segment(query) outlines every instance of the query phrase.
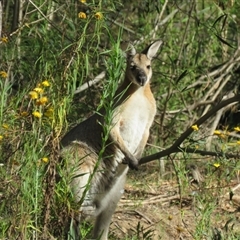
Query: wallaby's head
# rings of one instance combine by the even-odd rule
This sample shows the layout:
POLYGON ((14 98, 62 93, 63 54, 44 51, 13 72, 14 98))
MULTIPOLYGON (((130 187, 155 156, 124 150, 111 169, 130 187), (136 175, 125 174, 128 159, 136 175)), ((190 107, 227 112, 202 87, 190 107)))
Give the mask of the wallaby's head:
POLYGON ((127 64, 127 69, 126 74, 128 79, 135 84, 140 85, 138 86, 143 86, 150 80, 152 75, 151 62, 158 50, 162 43, 162 42, 163 41, 159 40, 153 43, 140 53, 137 53, 134 47, 132 45, 128 53, 127 64))

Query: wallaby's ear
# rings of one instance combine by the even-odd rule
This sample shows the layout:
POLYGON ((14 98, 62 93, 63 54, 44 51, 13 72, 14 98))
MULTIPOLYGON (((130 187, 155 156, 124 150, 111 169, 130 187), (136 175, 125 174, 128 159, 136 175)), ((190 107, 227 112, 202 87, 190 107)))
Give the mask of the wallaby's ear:
POLYGON ((144 54, 146 54, 149 59, 152 60, 156 54, 159 48, 162 44, 163 43, 162 40, 158 40, 154 42, 141 52, 144 54))
POLYGON ((134 46, 130 43, 129 42, 127 53, 128 55, 132 56, 136 55, 136 50, 134 46))
POLYGON ((129 42, 122 42, 121 44, 121 48, 123 52, 125 52, 127 56, 134 56, 136 54, 136 50, 133 45, 129 42))

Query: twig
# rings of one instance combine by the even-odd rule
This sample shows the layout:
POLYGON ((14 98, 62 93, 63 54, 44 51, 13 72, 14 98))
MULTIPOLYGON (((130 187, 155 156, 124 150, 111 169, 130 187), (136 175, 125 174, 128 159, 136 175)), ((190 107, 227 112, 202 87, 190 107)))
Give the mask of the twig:
MULTIPOLYGON (((29 1, 35 8, 40 14, 41 15, 42 15, 45 20, 55 29, 61 34, 62 34, 62 31, 55 25, 57 24, 55 24, 51 21, 49 19, 41 10, 32 0, 29 0, 29 1)), ((71 42, 72 42, 72 38, 71 40, 66 34, 65 37, 65 38, 69 40, 71 42)))
POLYGON ((183 112, 192 111, 198 107, 201 106, 215 103, 217 101, 210 100, 206 100, 208 101, 199 102, 193 103, 195 104, 190 105, 188 109, 186 108, 182 109, 178 109, 169 111, 166 111, 166 113, 167 115, 174 114, 181 112, 181 113, 183 112))
POLYGON ((238 153, 234 154, 230 153, 218 152, 216 150, 216 152, 201 150, 196 149, 192 148, 183 148, 179 147, 178 150, 174 151, 174 153, 180 152, 187 153, 193 153, 198 154, 204 156, 211 156, 222 157, 238 159, 240 156, 240 154, 238 153))
POLYGON ((195 3, 195 1, 193 1, 189 11, 189 17, 188 15, 187 24, 186 22, 185 27, 182 39, 181 40, 181 44, 177 59, 176 63, 176 67, 180 66, 179 65, 183 50, 184 47, 186 43, 185 42, 186 37, 187 35, 187 31, 189 27, 190 23, 190 17, 194 7, 195 3))
MULTIPOLYGON (((219 94, 227 83, 231 78, 231 75, 228 75, 225 80, 224 79, 223 81, 224 77, 222 74, 220 77, 220 80, 216 81, 216 82, 208 92, 208 93, 205 94, 204 99, 204 100, 208 100, 207 99, 210 95, 211 97, 211 100, 216 100, 219 95, 219 94), (217 90, 214 95, 213 95, 213 91, 214 91, 217 90), (221 80, 223 80, 222 83, 221 82, 221 80), (219 84, 221 83, 221 85, 219 84), (213 96, 211 96, 212 94, 213 96)), ((209 110, 210 106, 211 105, 207 105, 205 109, 204 110, 202 115, 203 115, 209 110)))
MULTIPOLYGON (((234 105, 237 103, 233 103, 221 109, 217 112, 215 118, 214 116, 214 121, 211 128, 210 132, 210 136, 207 138, 206 143, 206 149, 209 150, 210 150, 213 137, 213 134, 217 127, 224 112, 225 112, 229 109, 234 105)), ((229 95, 231 96, 233 93, 231 94, 226 95, 228 96, 224 96, 225 99, 229 98, 229 95)))
POLYGON ((140 216, 145 219, 148 223, 153 224, 153 223, 150 218, 149 219, 146 215, 141 212, 137 210, 134 210, 134 212, 135 212, 140 216))
POLYGON ((155 27, 152 33, 152 37, 154 40, 156 36, 156 32, 157 32, 160 25, 157 23, 160 23, 162 17, 168 3, 168 0, 165 0, 165 1, 161 10, 161 11, 158 16, 158 19, 157 19, 155 27))
MULTIPOLYGON (((214 70, 211 72, 201 76, 192 84, 187 87, 186 90, 188 90, 195 87, 196 86, 200 85, 198 84, 203 84, 203 82, 202 82, 204 79, 214 77, 220 74, 222 74, 225 76, 227 75, 236 63, 240 61, 240 57, 237 57, 237 56, 239 52, 239 48, 238 48, 235 53, 233 57, 228 61, 220 67, 218 69, 214 70)), ((219 79, 215 80, 216 81, 219 79)), ((221 76, 222 79, 222 75, 221 76)))
POLYGON ((115 24, 121 28, 127 31, 128 32, 132 33, 133 34, 137 35, 137 33, 124 25, 124 23, 122 24, 117 21, 110 18, 106 18, 106 19, 114 24, 115 24))
MULTIPOLYGON (((127 234, 127 231, 124 227, 124 229, 123 231, 122 226, 120 227, 118 223, 115 221, 113 221, 113 223, 122 233, 127 234)), ((115 211, 115 213, 116 213, 116 212, 115 211)))
POLYGON ((139 204, 143 205, 148 204, 152 204, 162 202, 160 203, 169 202, 172 200, 181 198, 180 197, 179 193, 178 195, 177 193, 176 195, 165 198, 162 198, 162 196, 159 196, 159 199, 149 200, 150 199, 144 200, 139 201, 141 200, 132 201, 134 200, 120 200, 120 204, 119 202, 118 206, 125 206, 123 207, 130 206, 135 206, 139 204))
POLYGON ((107 72, 103 71, 98 75, 94 78, 95 79, 89 81, 85 83, 81 86, 76 89, 74 93, 75 94, 77 94, 83 91, 97 83, 105 77, 106 73, 107 72))

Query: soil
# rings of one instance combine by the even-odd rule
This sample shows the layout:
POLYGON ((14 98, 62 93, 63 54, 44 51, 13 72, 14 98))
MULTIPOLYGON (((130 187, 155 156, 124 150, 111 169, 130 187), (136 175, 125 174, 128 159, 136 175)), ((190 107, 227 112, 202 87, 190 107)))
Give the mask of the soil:
POLYGON ((173 173, 167 173, 173 178, 166 180, 162 179, 153 164, 136 172, 130 172, 127 183, 125 187, 125 193, 122 198, 114 215, 110 231, 110 239, 148 239, 157 240, 161 239, 166 240, 179 239, 183 240, 202 239, 211 239, 215 240, 232 239, 240 239, 240 186, 237 179, 232 182, 225 187, 222 187, 220 192, 216 185, 202 187, 189 182, 183 193, 179 194, 180 189, 177 181, 173 173), (229 188, 233 190, 234 194, 230 202, 229 188), (209 195, 209 203, 206 200, 209 195))

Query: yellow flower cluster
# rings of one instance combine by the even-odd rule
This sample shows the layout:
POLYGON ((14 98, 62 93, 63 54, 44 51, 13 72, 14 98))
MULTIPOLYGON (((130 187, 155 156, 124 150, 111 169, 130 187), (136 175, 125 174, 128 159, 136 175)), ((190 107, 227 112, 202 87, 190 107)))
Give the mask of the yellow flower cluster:
POLYGON ((86 19, 87 16, 86 15, 84 12, 79 12, 78 15, 79 18, 82 19, 86 19))
POLYGON ((8 76, 7 72, 4 71, 0 71, 0 77, 5 78, 9 77, 8 76))
POLYGON ((96 12, 95 14, 95 18, 99 20, 100 20, 104 17, 103 16, 101 12, 96 12))
POLYGON ((0 37, 0 41, 4 43, 8 43, 8 37, 2 37, 1 39, 0 37))
MULTIPOLYGON (((94 15, 94 17, 98 20, 104 19, 103 18, 103 14, 100 12, 96 12, 94 15)), ((79 12, 78 14, 78 18, 82 19, 86 19, 87 17, 86 13, 84 12, 79 12)))
POLYGON ((5 123, 3 123, 1 127, 0 142, 1 144, 1 142, 4 138, 8 136, 8 132, 7 132, 9 129, 9 125, 5 123))
POLYGON ((197 125, 192 125, 191 127, 194 131, 198 131, 199 129, 197 125))
POLYGON ((53 114, 54 110, 52 107, 48 107, 50 108, 47 108, 44 114, 44 116, 45 116, 51 119, 53 118, 53 114))
POLYGON ((44 163, 48 163, 48 158, 47 157, 43 157, 42 160, 44 163))
MULTIPOLYGON (((103 14, 100 12, 95 12, 94 17, 98 20, 104 19, 103 18, 103 14)), ((85 12, 79 12, 78 14, 78 18, 82 19, 86 19, 87 17, 87 16, 85 12)), ((80 0, 78 1, 84 4, 86 4, 86 0, 80 0)))
POLYGON ((234 131, 239 132, 240 132, 240 127, 236 127, 235 126, 234 131))
POLYGON ((28 116, 28 112, 26 111, 24 111, 19 114, 21 115, 19 116, 24 117, 28 116))
POLYGON ((220 163, 214 163, 213 166, 217 168, 221 167, 220 166, 220 163))
POLYGON ((48 157, 43 157, 39 159, 38 158, 37 165, 38 167, 42 166, 42 163, 47 164, 49 161, 48 157))
POLYGON ((213 133, 213 134, 218 136, 219 137, 223 139, 226 139, 228 137, 229 133, 230 132, 226 131, 215 130, 213 133))
MULTIPOLYGON (((50 83, 46 80, 45 80, 39 84, 38 85, 38 86, 31 91, 30 90, 29 95, 30 99, 32 99, 36 107, 37 106, 44 106, 48 103, 48 99, 47 96, 43 96, 45 88, 50 86, 50 83)), ((41 109, 37 109, 33 111, 32 114, 35 118, 41 118, 42 116, 41 109)), ((23 116, 27 114, 22 115, 23 116)))
POLYGON ((37 118, 41 118, 42 117, 42 113, 41 113, 38 111, 34 111, 33 110, 32 115, 37 118))
POLYGON ((9 129, 9 125, 4 123, 3 125, 2 123, 2 127, 5 129, 9 129))
POLYGON ((222 134, 221 131, 217 130, 215 130, 214 133, 214 135, 221 135, 222 134))
POLYGON ((50 86, 50 83, 46 80, 44 80, 41 84, 43 85, 41 86, 48 87, 50 86))

